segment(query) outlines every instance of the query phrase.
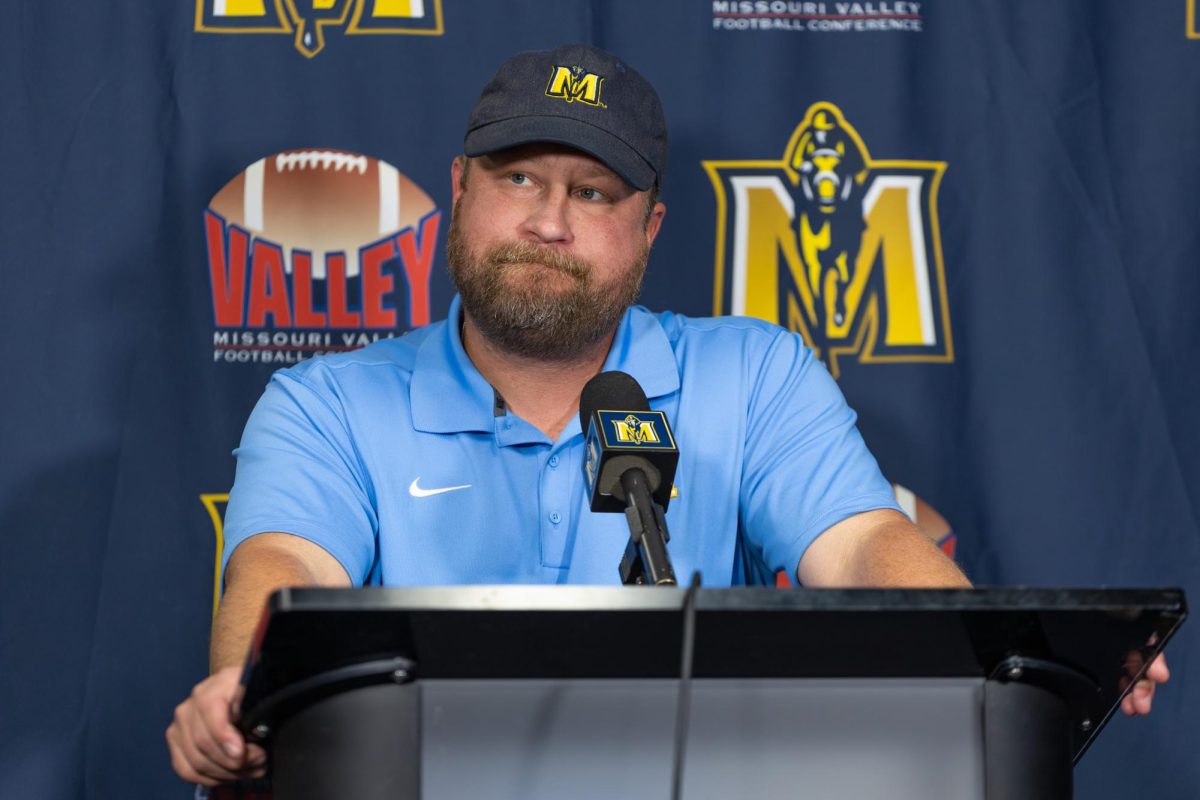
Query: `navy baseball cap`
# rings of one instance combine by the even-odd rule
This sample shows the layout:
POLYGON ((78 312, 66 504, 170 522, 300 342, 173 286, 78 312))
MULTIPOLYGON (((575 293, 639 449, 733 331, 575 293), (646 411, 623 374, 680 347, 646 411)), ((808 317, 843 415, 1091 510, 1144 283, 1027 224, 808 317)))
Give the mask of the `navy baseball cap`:
POLYGON ((583 151, 600 160, 631 186, 641 191, 660 184, 666 167, 667 133, 662 107, 655 89, 636 71, 606 51, 584 44, 573 44, 550 50, 519 53, 505 62, 486 85, 469 118, 464 145, 465 155, 475 157, 533 142, 555 142, 583 151))

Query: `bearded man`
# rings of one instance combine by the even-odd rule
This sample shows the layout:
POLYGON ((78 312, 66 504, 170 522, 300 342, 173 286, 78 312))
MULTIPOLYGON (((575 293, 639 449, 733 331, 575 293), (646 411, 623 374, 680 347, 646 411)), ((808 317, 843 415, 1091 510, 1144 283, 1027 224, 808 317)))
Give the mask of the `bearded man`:
POLYGON ((451 164, 453 215, 446 256, 458 294, 446 320, 355 352, 318 358, 275 374, 247 424, 225 522, 224 591, 211 646, 212 673, 178 709, 167 735, 176 771, 187 781, 209 785, 263 773, 265 753, 245 743, 229 718, 240 669, 267 595, 281 586, 618 583, 618 566, 630 535, 622 515, 590 513, 580 475, 585 440, 577 416, 582 386, 598 372, 617 369, 632 374, 684 443, 670 507, 671 559, 681 575, 698 569, 711 587, 763 583, 784 569, 805 586, 969 586, 963 574, 904 516, 854 426, 854 416, 826 371, 796 335, 754 319, 691 319, 632 306, 666 210, 658 198, 668 150, 665 121, 656 91, 634 70, 603 50, 579 45, 516 55, 500 67, 471 114, 462 155, 451 164))

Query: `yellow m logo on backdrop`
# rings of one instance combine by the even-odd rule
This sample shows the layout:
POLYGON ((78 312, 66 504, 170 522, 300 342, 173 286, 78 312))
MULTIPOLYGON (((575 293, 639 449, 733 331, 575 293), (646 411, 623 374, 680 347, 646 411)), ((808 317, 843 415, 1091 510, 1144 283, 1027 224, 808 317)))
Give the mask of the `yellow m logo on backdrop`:
POLYGON ((224 510, 229 498, 228 493, 205 493, 200 495, 200 500, 207 511, 215 532, 215 557, 212 602, 212 612, 214 620, 221 595, 221 573, 220 569, 224 545, 223 538, 223 522, 224 510))
POLYGON ((340 29, 345 35, 441 35, 443 31, 441 0, 196 0, 194 31, 204 33, 268 34, 289 34, 293 36, 295 48, 305 57, 312 58, 324 49, 326 28, 340 29))
POLYGON ((853 355, 862 363, 890 361, 953 361, 937 208, 937 191, 946 168, 945 162, 872 159, 862 138, 834 104, 823 102, 811 105, 778 160, 702 162, 716 192, 718 211, 715 268, 714 313, 756 316, 797 331, 838 376, 840 356, 853 355))
POLYGON ((559 98, 569 102, 580 102, 595 106, 603 106, 600 100, 603 78, 595 74, 586 72, 578 67, 555 66, 545 93, 547 96, 559 98))

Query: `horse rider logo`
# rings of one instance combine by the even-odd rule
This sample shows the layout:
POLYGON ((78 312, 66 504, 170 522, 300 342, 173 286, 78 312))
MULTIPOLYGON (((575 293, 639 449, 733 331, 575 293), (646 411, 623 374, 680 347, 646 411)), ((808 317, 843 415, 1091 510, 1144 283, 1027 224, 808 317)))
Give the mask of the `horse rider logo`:
POLYGON ((702 162, 715 190, 718 209, 715 266, 714 313, 756 316, 798 332, 838 377, 840 357, 853 356, 861 363, 954 361, 936 198, 946 162, 873 159, 860 135, 832 102, 812 104, 788 141, 781 159, 702 162))

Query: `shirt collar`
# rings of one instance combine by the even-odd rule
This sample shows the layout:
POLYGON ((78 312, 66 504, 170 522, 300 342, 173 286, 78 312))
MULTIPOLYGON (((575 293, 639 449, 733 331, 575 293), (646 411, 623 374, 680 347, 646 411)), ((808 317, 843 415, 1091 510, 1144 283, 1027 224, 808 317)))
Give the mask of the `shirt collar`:
MULTIPOLYGON (((495 392, 471 362, 464 349, 460 335, 461 301, 457 294, 451 303, 447 318, 441 325, 441 330, 431 332, 419 346, 410 386, 410 399, 414 427, 422 432, 447 433, 474 431, 493 432, 495 425, 494 412, 495 392)), ((620 323, 604 365, 603 371, 618 370, 630 374, 642 387, 649 399, 665 396, 679 390, 679 377, 673 349, 655 314, 640 306, 634 306, 627 310, 620 323)), ((577 418, 563 433, 579 433, 577 418)))
POLYGON ((602 371, 622 371, 632 376, 644 390, 649 400, 676 392, 680 385, 678 369, 673 348, 656 315, 642 306, 632 306, 625 314, 614 337, 613 342, 602 371))
POLYGON ((441 330, 432 332, 419 346, 410 386, 410 399, 414 427, 420 432, 447 433, 473 431, 493 432, 495 392, 471 362, 463 346, 460 332, 461 302, 457 294, 451 303, 447 319, 441 323, 441 330))

